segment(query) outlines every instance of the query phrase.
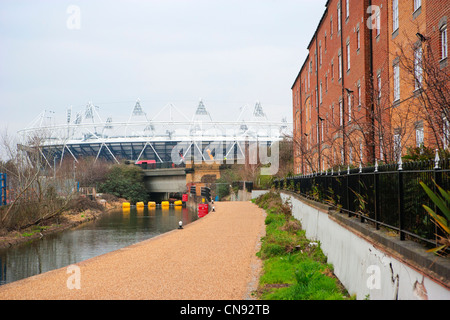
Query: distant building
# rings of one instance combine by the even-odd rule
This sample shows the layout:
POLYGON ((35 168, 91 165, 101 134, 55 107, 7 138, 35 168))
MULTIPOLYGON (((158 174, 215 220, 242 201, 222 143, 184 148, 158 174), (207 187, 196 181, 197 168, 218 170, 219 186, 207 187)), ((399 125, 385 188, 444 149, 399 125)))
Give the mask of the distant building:
POLYGON ((416 0, 328 0, 324 13, 308 46, 309 53, 292 87, 293 109, 295 171, 300 174, 321 171, 342 165, 359 166, 377 161, 393 162, 406 153, 408 147, 425 146, 435 148, 448 148, 449 131, 448 96, 449 89, 448 80, 447 17, 450 17, 450 6, 448 1, 416 0), (431 99, 434 94, 429 73, 431 64, 439 67, 439 81, 434 81, 447 90, 439 90, 442 96, 431 99), (440 103, 439 98, 448 103, 440 103))

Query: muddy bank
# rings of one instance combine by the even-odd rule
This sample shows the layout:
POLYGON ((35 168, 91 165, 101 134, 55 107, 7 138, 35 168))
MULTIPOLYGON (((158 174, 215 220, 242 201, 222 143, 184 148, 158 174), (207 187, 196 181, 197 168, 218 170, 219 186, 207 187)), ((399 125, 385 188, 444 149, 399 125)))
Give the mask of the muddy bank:
POLYGON ((58 216, 48 220, 41 225, 37 225, 18 231, 10 231, 0 230, 0 249, 8 248, 17 245, 36 240, 52 234, 64 231, 94 220, 114 210, 120 209, 122 206, 121 200, 116 202, 108 203, 104 204, 103 210, 95 209, 90 209, 80 212, 65 212, 58 216))

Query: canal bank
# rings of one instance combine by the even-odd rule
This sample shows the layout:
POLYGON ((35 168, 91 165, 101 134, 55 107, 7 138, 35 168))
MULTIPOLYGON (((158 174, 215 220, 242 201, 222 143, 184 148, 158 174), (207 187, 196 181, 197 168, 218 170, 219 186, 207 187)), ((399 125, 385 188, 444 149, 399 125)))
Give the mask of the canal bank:
POLYGON ((0 287, 0 299, 75 299, 82 300, 105 299, 194 300, 231 300, 250 299, 252 291, 256 289, 261 264, 255 253, 259 250, 260 239, 265 234, 265 211, 248 202, 221 202, 215 204, 215 211, 179 230, 172 231, 143 242, 78 263, 73 269, 66 267, 5 285, 0 287), (75 279, 81 289, 73 288, 70 282, 75 279))
POLYGON ((37 225, 31 226, 20 231, 12 231, 0 236, 0 250, 3 249, 8 248, 39 239, 57 233, 70 229, 97 219, 103 215, 107 214, 122 207, 122 201, 114 201, 109 203, 105 201, 103 210, 95 209, 89 209, 79 212, 71 211, 62 213, 62 214, 45 222, 45 226, 39 226, 37 225))

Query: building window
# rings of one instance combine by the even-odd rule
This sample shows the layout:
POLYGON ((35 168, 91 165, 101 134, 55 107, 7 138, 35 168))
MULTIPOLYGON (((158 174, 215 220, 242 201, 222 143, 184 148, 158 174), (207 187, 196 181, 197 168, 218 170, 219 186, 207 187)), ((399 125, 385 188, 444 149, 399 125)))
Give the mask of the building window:
POLYGON ((346 0, 346 19, 350 18, 349 17, 350 10, 349 5, 349 0, 346 0))
POLYGON ((319 63, 321 67, 322 65, 322 47, 320 43, 319 48, 319 63))
POLYGON ((414 0, 414 12, 418 10, 421 6, 421 2, 423 1, 420 0, 414 0))
POLYGON ((384 138, 380 137, 379 142, 380 143, 379 146, 380 155, 379 156, 381 161, 385 160, 384 159, 383 143, 383 139, 384 138))
POLYGON ((330 20, 330 36, 332 39, 333 33, 333 18, 331 15, 330 20))
POLYGON ((444 115, 443 120, 443 139, 444 149, 446 149, 449 147, 450 141, 450 121, 444 115))
POLYGON ((395 134, 394 137, 394 152, 395 160, 398 161, 400 160, 402 153, 401 135, 399 134, 395 134))
POLYGON ((338 18, 337 23, 338 24, 337 27, 337 31, 340 32, 341 28, 341 11, 340 4, 338 4, 337 10, 337 14, 338 18))
POLYGON ((343 104, 341 99, 339 102, 340 121, 340 126, 343 126, 343 104))
POLYGON ((334 102, 331 106, 331 123, 334 124, 334 117, 335 119, 334 115, 335 117, 334 112, 334 102))
POLYGON ((443 25, 440 30, 441 34, 441 57, 442 59, 446 59, 448 56, 448 46, 447 29, 447 25, 443 25))
POLYGON ((380 14, 381 14, 380 10, 377 10, 376 13, 376 35, 377 37, 380 36, 381 30, 381 19, 380 14))
POLYGON ((423 77, 422 58, 423 51, 421 47, 420 47, 415 50, 414 55, 414 70, 415 84, 415 88, 416 90, 420 88, 421 88, 422 84, 423 77))
POLYGON ((319 96, 319 103, 322 104, 322 81, 320 81, 320 85, 319 96))
POLYGON ((360 141, 360 159, 361 163, 364 163, 364 152, 363 154, 364 147, 362 141, 360 141))
POLYGON ((393 6, 392 4, 393 10, 393 31, 395 32, 399 27, 399 13, 398 0, 393 0, 393 6))
POLYGON ((351 122, 352 118, 352 105, 351 96, 352 95, 348 94, 348 112, 349 120, 347 121, 351 122))
POLYGON ((361 106, 362 99, 361 92, 361 86, 362 85, 358 84, 358 106, 361 106))
POLYGON ((350 43, 347 43, 347 70, 350 70, 350 43))
POLYGON ((357 50, 361 49, 360 48, 360 43, 361 45, 360 38, 360 31, 361 30, 357 29, 357 50))
POLYGON ((352 165, 353 163, 353 148, 351 145, 349 148, 349 164, 352 165))
POLYGON ((342 55, 339 51, 338 58, 338 73, 339 73, 338 75, 340 80, 342 77, 342 55))
POLYGON ((378 94, 379 103, 381 99, 382 89, 381 75, 380 73, 377 77, 378 94))
POLYGON ((322 120, 321 122, 321 140, 323 143, 324 139, 324 124, 322 120))
POLYGON ((334 77, 334 63, 332 60, 331 65, 331 78, 333 81, 334 77))
POLYGON ((400 100, 400 68, 398 63, 394 65, 394 101, 396 101, 400 100))
POLYGON ((416 146, 419 147, 423 146, 424 142, 424 130, 423 126, 421 127, 416 128, 416 146))

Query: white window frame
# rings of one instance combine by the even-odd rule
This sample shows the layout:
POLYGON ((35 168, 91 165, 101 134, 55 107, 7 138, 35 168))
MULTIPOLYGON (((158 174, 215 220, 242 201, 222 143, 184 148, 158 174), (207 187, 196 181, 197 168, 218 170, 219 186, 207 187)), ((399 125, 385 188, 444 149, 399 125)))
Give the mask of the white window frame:
POLYGON ((362 100, 362 96, 361 98, 362 93, 361 88, 361 84, 358 84, 358 106, 361 106, 362 100))
POLYGON ((347 71, 349 71, 351 67, 351 59, 350 54, 351 56, 350 42, 348 42, 347 45, 347 71))
POLYGON ((400 68, 399 63, 398 63, 394 65, 394 101, 396 101, 400 100, 400 68))
POLYGON ((422 1, 420 0, 414 0, 414 12, 418 10, 420 7, 421 9, 422 3, 422 1))
POLYGON ((393 6, 392 4, 393 12, 393 32, 394 32, 399 29, 399 0, 393 0, 393 6))
POLYGON ((378 94, 378 99, 381 99, 382 93, 382 85, 381 74, 378 74, 377 78, 378 94))
POLYGON ((358 51, 361 47, 360 34, 360 30, 358 27, 357 32, 357 49, 358 51))
POLYGON ((443 143, 444 149, 445 149, 449 148, 450 142, 450 121, 444 115, 443 120, 443 143))
POLYGON ((424 130, 423 126, 421 127, 416 128, 416 146, 419 147, 423 146, 424 142, 424 130))
POLYGON ((353 148, 351 145, 349 148, 349 164, 352 165, 353 165, 353 148))
POLYGON ((396 161, 400 160, 400 159, 402 155, 402 148, 401 135, 399 134, 395 134, 394 137, 393 142, 394 140, 394 153, 395 159, 396 161))
POLYGON ((415 88, 416 90, 422 88, 423 74, 422 59, 423 55, 423 51, 422 47, 418 47, 414 52, 414 70, 415 88))
POLYGON ((350 11, 349 3, 349 0, 346 0, 346 19, 350 18, 349 17, 350 11))
POLYGON ((447 25, 445 25, 441 27, 440 30, 441 36, 440 34, 441 42, 441 59, 445 59, 448 58, 448 38, 447 29, 447 25))
POLYGON ((351 94, 348 94, 347 98, 348 102, 348 112, 349 120, 347 121, 351 122, 352 120, 352 103, 351 94))
POLYGON ((319 94, 319 104, 322 104, 322 81, 320 81, 319 94))
POLYGON ((380 136, 379 140, 379 144, 380 158, 381 161, 384 161, 384 156, 383 141, 383 137, 380 136))
POLYGON ((377 37, 380 36, 381 32, 381 15, 380 17, 381 13, 380 10, 377 10, 376 13, 376 33, 377 37))
POLYGON ((341 30, 341 5, 339 4, 338 3, 337 10, 338 19, 337 24, 338 24, 337 27, 337 31, 340 32, 341 30))

